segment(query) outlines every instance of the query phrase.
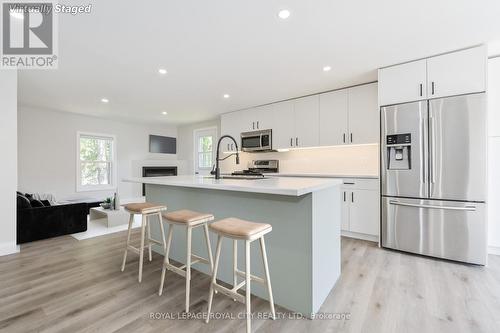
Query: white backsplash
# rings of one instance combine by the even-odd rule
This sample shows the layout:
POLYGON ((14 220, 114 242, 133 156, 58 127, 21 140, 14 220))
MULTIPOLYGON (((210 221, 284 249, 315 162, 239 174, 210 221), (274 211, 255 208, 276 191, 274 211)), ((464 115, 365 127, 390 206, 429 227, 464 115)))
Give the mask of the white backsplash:
POLYGON ((292 150, 285 152, 253 153, 240 153, 240 165, 235 165, 235 159, 232 157, 225 161, 221 162, 222 172, 229 172, 248 168, 248 163, 253 160, 270 159, 278 159, 280 162, 280 173, 319 173, 345 175, 368 175, 377 176, 379 173, 379 144, 371 144, 369 145, 338 146, 332 147, 316 148, 292 150))

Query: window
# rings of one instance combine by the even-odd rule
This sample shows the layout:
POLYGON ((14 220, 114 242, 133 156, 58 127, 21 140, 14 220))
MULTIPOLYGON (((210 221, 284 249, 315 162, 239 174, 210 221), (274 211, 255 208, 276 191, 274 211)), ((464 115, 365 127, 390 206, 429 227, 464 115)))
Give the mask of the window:
POLYGON ((213 137, 211 136, 200 136, 198 140, 198 156, 199 154, 198 163, 198 167, 201 168, 211 168, 213 164, 213 158, 212 160, 213 152, 213 137))
POLYGON ((110 135, 104 135, 85 133, 78 133, 77 140, 78 153, 77 162, 77 191, 96 190, 106 190, 114 188, 115 168, 115 138, 110 135))
POLYGON ((212 168, 215 163, 215 151, 217 132, 217 128, 206 128, 202 129, 198 129, 194 131, 195 169, 195 173, 200 174, 208 174, 212 168))

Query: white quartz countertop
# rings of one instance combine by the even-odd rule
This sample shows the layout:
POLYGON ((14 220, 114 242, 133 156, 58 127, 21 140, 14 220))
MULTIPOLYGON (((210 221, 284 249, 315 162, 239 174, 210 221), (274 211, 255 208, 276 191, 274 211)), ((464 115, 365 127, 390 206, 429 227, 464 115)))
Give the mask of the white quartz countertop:
POLYGON ((262 179, 249 180, 243 179, 221 179, 217 180, 213 178, 199 176, 186 175, 182 176, 150 177, 135 177, 122 179, 126 182, 173 186, 193 188, 197 188, 245 192, 271 194, 295 196, 300 196, 334 186, 338 186, 342 184, 342 179, 311 178, 289 177, 273 177, 262 179))
POLYGON ((371 179, 377 179, 380 177, 377 175, 352 175, 354 174, 349 175, 321 173, 269 173, 265 175, 280 177, 295 177, 318 178, 339 178, 343 179, 348 178, 371 179))

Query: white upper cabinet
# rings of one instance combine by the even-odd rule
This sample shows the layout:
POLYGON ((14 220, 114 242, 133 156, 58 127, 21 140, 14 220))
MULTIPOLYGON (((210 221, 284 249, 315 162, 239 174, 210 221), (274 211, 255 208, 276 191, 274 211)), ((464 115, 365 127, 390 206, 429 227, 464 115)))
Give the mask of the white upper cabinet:
POLYGON ((348 89, 343 89, 321 94, 319 95, 320 103, 320 111, 319 136, 320 134, 319 144, 323 146, 341 145, 347 143, 348 135, 348 128, 349 96, 348 89))
POLYGON ((295 118, 295 132, 294 145, 297 147, 308 147, 319 146, 319 95, 310 96, 301 98, 294 100, 295 118))
MULTIPOLYGON (((243 127, 245 123, 241 118, 246 116, 246 111, 239 111, 223 114, 221 116, 221 135, 229 135, 233 137, 238 143, 240 146, 240 135, 243 130, 243 127)), ((221 143, 221 151, 235 151, 236 149, 233 142, 228 139, 224 139, 221 143)))
POLYGON ((294 101, 286 101, 273 104, 273 114, 274 118, 273 123, 274 124, 272 129, 273 149, 289 149, 294 147, 295 141, 295 122, 294 101))
POLYGON ((257 130, 272 129, 274 124, 273 122, 274 118, 273 113, 273 104, 258 107, 251 109, 252 117, 251 121, 253 130, 257 130))
POLYGON ((414 101, 486 91, 487 52, 485 45, 408 63, 385 68, 379 69, 379 102, 380 106, 414 101))
POLYGON ((426 84, 427 80, 426 75, 426 59, 380 69, 378 73, 379 79, 379 105, 387 105, 426 99, 426 84))
POLYGON ((348 99, 349 109, 349 134, 348 141, 352 144, 379 143, 380 120, 379 111, 377 100, 377 83, 373 83, 371 84, 357 86, 349 89, 348 99))
POLYGON ((434 57, 427 59, 427 64, 428 84, 427 86, 428 98, 436 98, 478 92, 486 91, 486 68, 487 56, 485 47, 477 47, 434 57))

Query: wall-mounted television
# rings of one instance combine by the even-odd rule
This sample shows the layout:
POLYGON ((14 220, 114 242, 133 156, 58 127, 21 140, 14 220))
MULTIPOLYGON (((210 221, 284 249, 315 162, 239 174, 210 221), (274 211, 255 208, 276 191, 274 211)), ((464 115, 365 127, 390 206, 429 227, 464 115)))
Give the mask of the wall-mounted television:
POLYGON ((149 152, 151 153, 174 154, 176 154, 176 138, 174 137, 169 137, 153 135, 149 135, 149 152))

